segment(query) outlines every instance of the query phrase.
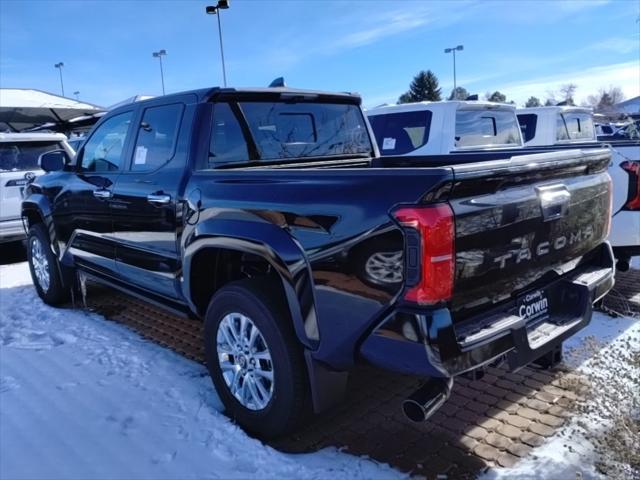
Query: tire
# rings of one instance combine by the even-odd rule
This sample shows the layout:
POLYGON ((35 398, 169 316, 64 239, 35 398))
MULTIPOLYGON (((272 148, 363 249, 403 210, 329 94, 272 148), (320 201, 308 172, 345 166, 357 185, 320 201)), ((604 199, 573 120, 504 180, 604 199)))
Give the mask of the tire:
POLYGON ((67 302, 70 298, 70 289, 66 288, 63 283, 60 274, 60 265, 50 246, 50 242, 48 234, 43 224, 39 223, 32 226, 29 230, 26 244, 27 258, 33 283, 36 290, 40 298, 48 305, 57 306, 67 302))
POLYGON ((216 390, 224 405, 228 416, 234 420, 247 432, 261 438, 275 438, 297 429, 310 411, 308 379, 301 345, 295 335, 289 313, 281 292, 268 281, 257 279, 247 279, 230 283, 222 288, 212 297, 206 314, 204 330, 206 364, 216 390), (246 347, 244 353, 239 353, 237 337, 248 338, 255 327, 261 336, 256 335, 253 345, 258 352, 254 354, 246 347), (245 335, 240 335, 240 326, 245 321, 245 335), (269 369, 273 378, 271 382, 264 375, 269 375, 269 369), (265 350, 272 361, 265 360, 265 350), (240 373, 236 383, 234 383, 238 369, 240 373), (234 333, 229 330, 229 326, 235 327, 234 333), (236 385, 235 394, 231 389, 236 385), (235 351, 231 352, 234 343, 235 351))
POLYGON ((398 250, 393 243, 388 242, 383 239, 372 239, 356 249, 351 256, 351 265, 357 277, 364 283, 375 288, 380 287, 393 291, 402 285, 403 275, 402 250, 398 250))

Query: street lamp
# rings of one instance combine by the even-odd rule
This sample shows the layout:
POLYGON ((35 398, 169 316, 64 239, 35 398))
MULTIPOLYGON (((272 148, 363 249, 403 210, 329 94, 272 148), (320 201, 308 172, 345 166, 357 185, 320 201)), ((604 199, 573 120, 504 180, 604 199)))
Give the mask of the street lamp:
POLYGON ((458 46, 450 48, 446 48, 443 53, 453 53, 453 62, 454 82, 454 97, 455 97, 457 85, 456 84, 456 51, 462 51, 463 49, 463 45, 458 45, 458 46))
POLYGON ((62 95, 63 97, 65 96, 64 91, 63 79, 62 74, 62 67, 64 67, 64 63, 63 62, 59 62, 54 65, 55 68, 59 69, 60 80, 61 84, 62 95))
POLYGON ((166 56, 167 52, 163 49, 152 53, 153 57, 157 58, 159 59, 161 76, 162 88, 163 95, 165 95, 165 90, 163 72, 162 56, 166 56))
POLYGON ((79 99, 79 97, 80 91, 74 91, 73 93, 76 98, 77 102, 79 99))
POLYGON ((220 11, 218 10, 229 8, 229 0, 218 0, 217 6, 207 6, 205 10, 207 14, 216 15, 217 13, 220 46, 222 66, 223 78, 223 82, 225 87, 227 86, 226 73, 224 56, 222 34, 221 28, 220 11))

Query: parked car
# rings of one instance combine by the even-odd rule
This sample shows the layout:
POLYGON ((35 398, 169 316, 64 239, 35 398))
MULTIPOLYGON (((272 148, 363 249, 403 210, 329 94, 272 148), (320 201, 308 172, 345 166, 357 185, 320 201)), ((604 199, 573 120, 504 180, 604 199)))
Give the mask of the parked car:
MULTIPOLYGON (((379 153, 357 95, 276 88, 260 89, 214 88, 164 96, 114 109, 101 118, 73 160, 63 149, 43 154, 40 162, 48 173, 27 186, 21 212, 28 228, 28 258, 35 289, 43 301, 54 306, 66 302, 77 278, 82 283, 88 278, 155 303, 177 313, 203 319, 206 365, 228 415, 250 432, 265 438, 286 433, 302 423, 308 411, 320 412, 341 400, 350 371, 358 358, 399 373, 424 377, 426 384, 404 401, 404 412, 416 422, 426 419, 448 398, 455 376, 507 361, 512 370, 535 361, 556 361, 563 341, 591 322, 592 305, 613 286, 613 256, 606 239, 610 216, 609 150, 599 149, 516 156, 505 161, 486 154, 481 162, 436 162, 428 168, 373 168, 379 153), (400 252, 401 281, 392 289, 363 283, 350 267, 350 250, 375 239, 400 252)), ((518 142, 518 126, 499 138, 502 143, 518 142)), ((428 141, 438 140, 441 126, 435 124, 428 141)))
POLYGON ((39 133, 0 133, 0 243, 22 240, 26 238, 21 218, 21 209, 22 193, 27 183, 42 173, 38 161, 40 154, 55 149, 63 149, 69 154, 73 153, 66 142, 66 137, 61 134, 39 133))
MULTIPOLYGON (((591 109, 570 106, 556 107, 551 106, 516 110, 527 147, 560 149, 565 148, 600 148, 604 145, 608 145, 612 153, 612 160, 608 170, 613 183, 612 225, 609 240, 613 247, 614 253, 618 261, 617 265, 619 270, 628 270, 632 256, 640 255, 640 136, 633 138, 621 136, 616 133, 608 137, 605 143, 597 141, 591 109)), ((625 128, 631 129, 632 123, 625 128)))

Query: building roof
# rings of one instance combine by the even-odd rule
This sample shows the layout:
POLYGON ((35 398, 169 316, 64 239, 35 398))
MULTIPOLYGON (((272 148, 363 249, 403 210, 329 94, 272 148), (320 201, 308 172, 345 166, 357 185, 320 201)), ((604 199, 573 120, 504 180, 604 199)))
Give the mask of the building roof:
POLYGON ((12 88, 1 88, 0 93, 0 129, 17 132, 40 126, 46 123, 63 123, 80 116, 93 114, 103 111, 102 107, 87 102, 83 102, 34 89, 12 88))

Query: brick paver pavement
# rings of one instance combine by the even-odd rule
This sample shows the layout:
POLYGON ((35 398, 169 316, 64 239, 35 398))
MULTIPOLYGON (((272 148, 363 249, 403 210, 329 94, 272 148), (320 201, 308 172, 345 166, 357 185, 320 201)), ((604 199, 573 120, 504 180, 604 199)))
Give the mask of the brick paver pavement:
MULTIPOLYGON (((489 368, 482 379, 473 381, 457 377, 450 399, 431 419, 423 423, 413 423, 401 413, 401 402, 423 383, 422 379, 394 374, 363 365, 356 368, 350 378, 346 399, 342 404, 317 417, 304 430, 270 443, 273 447, 286 452, 312 452, 330 446, 342 448, 354 454, 365 455, 415 475, 433 478, 440 474, 447 474, 448 478, 471 478, 488 466, 510 466, 527 455, 564 423, 574 401, 589 391, 585 380, 560 368, 550 371, 528 367, 512 374, 498 368, 489 368)), ((89 297, 89 305, 110 319, 127 325, 143 335, 192 359, 202 361, 202 326, 198 321, 180 319, 141 301, 92 286, 89 297)), ((618 275, 615 298, 607 297, 603 303, 606 308, 628 308, 640 317, 640 270, 618 275)))

